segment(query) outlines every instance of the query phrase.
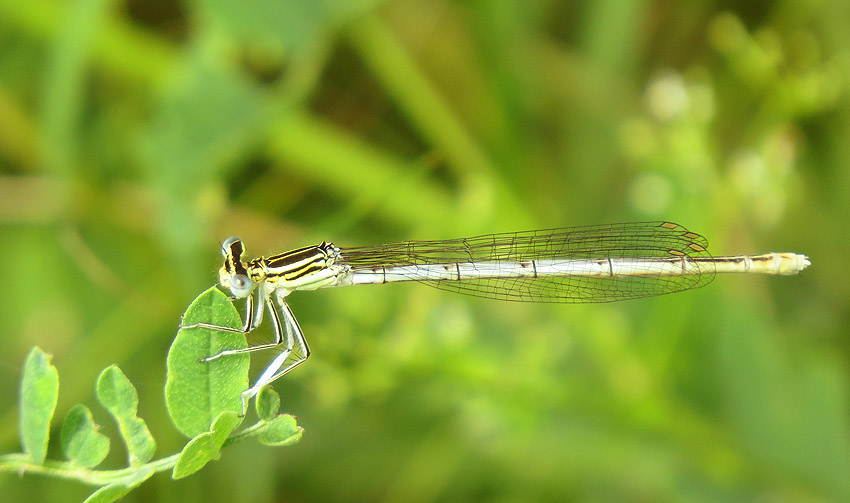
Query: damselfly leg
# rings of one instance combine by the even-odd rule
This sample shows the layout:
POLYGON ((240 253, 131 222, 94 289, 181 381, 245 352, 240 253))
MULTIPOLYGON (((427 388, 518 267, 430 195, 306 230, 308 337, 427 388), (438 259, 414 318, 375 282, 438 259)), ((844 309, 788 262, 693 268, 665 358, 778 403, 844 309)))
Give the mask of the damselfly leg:
POLYGON ((199 363, 206 363, 225 356, 255 352, 284 345, 283 349, 266 368, 253 386, 242 392, 242 415, 246 414, 248 402, 266 385, 272 382, 302 363, 309 357, 310 352, 302 331, 283 296, 276 297, 281 308, 282 317, 269 294, 264 294, 254 310, 254 295, 250 294, 246 299, 246 318, 242 328, 238 329, 206 323, 199 323, 188 325, 181 325, 181 329, 203 328, 226 332, 248 334, 257 328, 262 320, 265 305, 269 314, 274 333, 273 342, 236 349, 226 350, 200 360, 199 363), (286 362, 295 351, 295 357, 290 363, 286 362))
MULTIPOLYGON (((274 381, 304 362, 311 354, 302 331, 290 308, 283 298, 279 296, 278 300, 281 308, 282 319, 285 336, 285 347, 266 368, 253 386, 242 393, 242 414, 246 413, 248 401, 258 393, 262 387, 274 381), (298 351, 294 359, 287 363, 297 346, 298 351)), ((280 331, 281 317, 270 303, 269 309, 271 313, 276 332, 280 331)), ((223 352, 229 354, 265 349, 276 346, 272 344, 249 347, 242 351, 223 352)))

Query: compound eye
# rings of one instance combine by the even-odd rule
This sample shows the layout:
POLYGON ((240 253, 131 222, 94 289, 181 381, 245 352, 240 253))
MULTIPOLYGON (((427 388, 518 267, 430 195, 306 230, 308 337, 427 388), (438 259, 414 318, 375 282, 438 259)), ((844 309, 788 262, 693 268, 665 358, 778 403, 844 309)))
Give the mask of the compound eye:
POLYGON ((254 283, 246 274, 235 274, 230 279, 230 289, 234 296, 238 298, 244 298, 250 295, 254 288, 254 283))
POLYGON ((231 236, 224 241, 221 248, 222 254, 225 259, 231 253, 231 249, 233 244, 239 242, 240 244, 239 249, 240 247, 240 252, 242 251, 241 240, 240 238, 235 236, 231 236))

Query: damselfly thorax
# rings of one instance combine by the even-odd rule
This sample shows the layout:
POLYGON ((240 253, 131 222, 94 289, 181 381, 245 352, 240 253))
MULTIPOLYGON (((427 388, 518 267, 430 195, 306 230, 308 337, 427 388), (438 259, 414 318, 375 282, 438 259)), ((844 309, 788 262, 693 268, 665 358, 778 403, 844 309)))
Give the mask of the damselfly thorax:
POLYGON ((219 271, 220 283, 225 289, 229 289, 236 297, 244 297, 261 284, 269 293, 279 291, 278 295, 285 296, 296 290, 311 290, 334 285, 344 268, 333 266, 340 250, 325 241, 318 245, 305 247, 265 258, 261 257, 245 262, 241 261, 245 246, 240 238, 232 237, 223 242, 224 265, 219 271))

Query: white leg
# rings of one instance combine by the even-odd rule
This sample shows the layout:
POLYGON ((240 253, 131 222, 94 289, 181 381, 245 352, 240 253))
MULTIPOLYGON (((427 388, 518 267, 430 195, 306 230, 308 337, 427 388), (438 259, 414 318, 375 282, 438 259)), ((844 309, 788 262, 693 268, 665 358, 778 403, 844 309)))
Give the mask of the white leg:
MULTIPOLYGON (((246 414, 248 401, 259 393, 262 387, 276 380, 309 358, 310 352, 302 331, 284 298, 279 296, 278 300, 282 313, 286 347, 266 368, 253 386, 242 393, 242 415, 246 414), (300 354, 290 363, 286 365, 286 360, 290 357, 297 344, 300 354)), ((277 332, 280 331, 281 320, 275 307, 270 302, 269 310, 277 332)))
POLYGON ((245 320, 242 328, 238 329, 201 322, 189 325, 182 325, 182 319, 179 329, 204 328, 226 332, 247 334, 257 328, 261 323, 263 318, 264 302, 260 301, 254 310, 254 295, 253 293, 246 298, 246 309, 245 320))
MULTIPOLYGON (((263 301, 260 305, 265 304, 267 305, 274 331, 275 337, 274 341, 270 343, 256 345, 238 349, 225 350, 215 355, 202 359, 201 362, 207 362, 225 356, 230 355, 247 353, 272 348, 278 346, 284 342, 279 316, 269 296, 266 295, 263 301)), ((258 306, 257 311, 257 317, 262 318, 263 309, 258 306)))

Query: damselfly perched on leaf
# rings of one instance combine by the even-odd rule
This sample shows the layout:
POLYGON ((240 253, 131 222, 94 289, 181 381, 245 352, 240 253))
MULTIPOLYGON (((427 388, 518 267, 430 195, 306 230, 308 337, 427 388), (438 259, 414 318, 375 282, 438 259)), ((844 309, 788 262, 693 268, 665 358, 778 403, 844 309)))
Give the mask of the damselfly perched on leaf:
POLYGON ((301 330, 285 299, 294 291, 353 285, 415 281, 437 288, 485 298, 524 302, 574 303, 609 302, 667 294, 704 286, 712 281, 717 273, 755 273, 789 275, 798 273, 811 264, 807 256, 793 253, 711 257, 706 238, 672 222, 638 222, 483 235, 474 237, 439 241, 409 241, 360 247, 342 248, 326 242, 263 258, 243 260, 245 248, 241 239, 232 236, 222 244, 224 264, 220 270, 220 284, 237 298, 246 298, 246 313, 243 328, 237 329, 204 323, 188 325, 181 328, 203 328, 247 334, 259 326, 266 310, 272 321, 275 339, 270 343, 219 352, 201 361, 206 362, 230 355, 284 346, 253 386, 242 393, 243 414, 249 400, 261 389, 307 359, 309 350, 301 330))

